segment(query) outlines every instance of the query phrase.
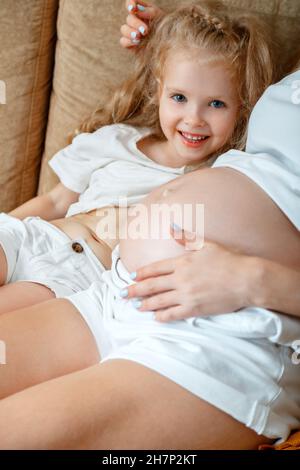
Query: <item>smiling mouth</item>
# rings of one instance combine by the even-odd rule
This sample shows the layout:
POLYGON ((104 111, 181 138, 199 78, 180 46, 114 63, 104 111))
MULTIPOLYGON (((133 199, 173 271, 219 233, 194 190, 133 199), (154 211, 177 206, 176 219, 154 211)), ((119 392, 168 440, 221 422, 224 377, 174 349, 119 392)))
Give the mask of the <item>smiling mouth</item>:
POLYGON ((206 135, 194 134, 181 131, 178 131, 181 136, 184 143, 194 145, 192 146, 197 146, 205 142, 205 141, 210 137, 206 135))

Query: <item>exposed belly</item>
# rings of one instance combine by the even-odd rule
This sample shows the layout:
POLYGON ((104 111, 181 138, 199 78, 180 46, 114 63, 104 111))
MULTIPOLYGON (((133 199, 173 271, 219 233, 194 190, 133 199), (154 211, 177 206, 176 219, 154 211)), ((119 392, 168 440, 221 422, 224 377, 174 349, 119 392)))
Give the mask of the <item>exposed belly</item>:
POLYGON ((299 269, 300 265, 300 240, 299 233, 271 199, 251 180, 237 171, 227 168, 216 169, 203 169, 178 178, 155 190, 143 200, 144 208, 139 217, 139 228, 144 225, 144 232, 140 238, 131 225, 133 218, 129 218, 128 224, 129 229, 127 239, 120 240, 120 252, 123 263, 130 272, 134 271, 140 267, 159 260, 178 256, 184 253, 184 248, 169 237, 169 222, 172 222, 173 214, 171 210, 169 220, 159 220, 160 227, 153 231, 153 223, 158 220, 153 214, 153 210, 157 213, 157 206, 162 208, 162 214, 167 206, 175 208, 185 214, 181 226, 189 230, 195 230, 197 219, 196 205, 204 204, 204 239, 215 241, 246 254, 265 257, 299 269), (190 205, 194 209, 185 211, 190 205))
MULTIPOLYGON (((80 214, 65 218, 53 220, 49 222, 57 227, 72 239, 81 238, 85 240, 106 269, 109 269, 111 265, 111 253, 113 249, 119 241, 118 237, 119 229, 119 209, 115 207, 108 207, 91 211, 91 212, 80 214), (109 227, 107 221, 111 221, 109 227)), ((123 207, 122 211, 127 211, 123 207)))

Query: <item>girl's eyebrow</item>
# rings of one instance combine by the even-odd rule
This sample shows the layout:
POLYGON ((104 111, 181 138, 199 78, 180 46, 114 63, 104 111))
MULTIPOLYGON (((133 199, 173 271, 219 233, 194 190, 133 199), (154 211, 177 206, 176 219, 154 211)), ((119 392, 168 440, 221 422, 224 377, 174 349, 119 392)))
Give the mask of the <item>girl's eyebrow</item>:
POLYGON ((171 86, 172 87, 166 87, 167 91, 173 91, 173 92, 175 91, 179 93, 183 94, 187 93, 186 89, 185 91, 179 89, 179 88, 171 86))
POLYGON ((208 96, 207 99, 210 100, 221 100, 223 101, 228 100, 228 95, 226 98, 225 95, 214 95, 212 96, 208 96))
MULTIPOLYGON (((210 100, 222 100, 224 101, 229 99, 231 97, 227 96, 218 94, 214 95, 205 96, 205 99, 210 100)), ((179 93, 184 95, 189 93, 188 92, 187 90, 182 90, 174 86, 166 86, 166 91, 175 93, 173 92, 179 93)))

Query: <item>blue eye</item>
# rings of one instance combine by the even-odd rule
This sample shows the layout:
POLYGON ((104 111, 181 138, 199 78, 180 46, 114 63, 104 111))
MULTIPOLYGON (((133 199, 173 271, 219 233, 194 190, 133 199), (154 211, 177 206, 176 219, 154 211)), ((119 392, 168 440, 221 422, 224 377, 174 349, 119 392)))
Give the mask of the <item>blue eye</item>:
POLYGON ((184 95, 180 94, 174 94, 176 95, 172 95, 171 97, 174 101, 178 103, 182 103, 186 101, 186 99, 184 95))
POLYGON ((211 106, 217 109, 225 107, 225 103, 219 100, 214 100, 210 102, 210 106, 211 106))

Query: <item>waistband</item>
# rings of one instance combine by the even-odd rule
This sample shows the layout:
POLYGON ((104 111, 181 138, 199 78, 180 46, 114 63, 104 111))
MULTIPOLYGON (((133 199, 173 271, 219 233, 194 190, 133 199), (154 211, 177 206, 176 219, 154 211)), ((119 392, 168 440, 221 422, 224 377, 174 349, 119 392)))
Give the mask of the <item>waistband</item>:
POLYGON ((124 265, 120 258, 119 243, 114 249, 112 253, 112 258, 111 277, 114 284, 118 289, 121 289, 135 283, 130 277, 130 274, 124 265))

